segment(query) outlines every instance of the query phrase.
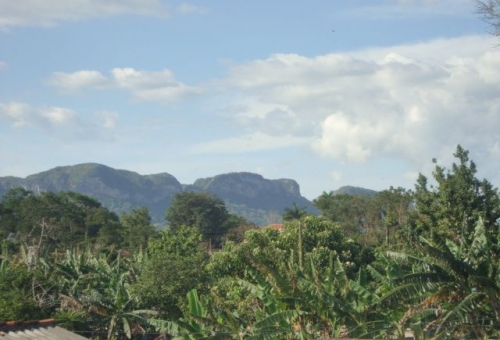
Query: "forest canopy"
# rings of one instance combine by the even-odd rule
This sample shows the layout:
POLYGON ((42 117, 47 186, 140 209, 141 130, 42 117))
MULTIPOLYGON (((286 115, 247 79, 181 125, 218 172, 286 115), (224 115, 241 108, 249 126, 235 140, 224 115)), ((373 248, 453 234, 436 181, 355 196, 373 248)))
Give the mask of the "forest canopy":
POLYGON ((499 242, 500 198, 497 190, 488 180, 477 178, 477 169, 467 150, 458 145, 451 168, 436 164, 430 178, 421 173, 413 190, 392 187, 372 195, 337 195, 326 191, 314 201, 320 216, 309 213, 297 205, 284 210, 284 225, 257 228, 239 217, 228 213, 222 200, 207 193, 182 193, 175 197, 172 206, 166 210, 166 227, 161 230, 152 225, 148 210, 143 207, 118 216, 90 197, 71 192, 36 193, 19 188, 11 190, 0 200, 0 288, 4 298, 0 303, 0 320, 37 319, 55 317, 60 325, 94 339, 156 339, 161 336, 179 339, 304 339, 346 337, 369 338, 402 338, 410 330, 417 339, 479 339, 499 337, 500 313, 500 246, 499 242))

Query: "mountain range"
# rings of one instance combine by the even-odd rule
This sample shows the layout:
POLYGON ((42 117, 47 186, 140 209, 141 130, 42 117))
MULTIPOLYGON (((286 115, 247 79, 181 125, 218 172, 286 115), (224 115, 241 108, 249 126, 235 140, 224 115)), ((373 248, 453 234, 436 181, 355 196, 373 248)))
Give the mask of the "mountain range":
MULTIPOLYGON (((12 188, 20 187, 37 192, 49 191, 53 192, 72 191, 87 195, 97 199, 109 209, 119 214, 138 207, 147 207, 155 224, 163 225, 165 213, 171 202, 174 195, 183 191, 209 192, 223 199, 229 211, 259 225, 263 225, 280 222, 284 209, 289 208, 294 204, 313 213, 318 212, 311 202, 300 194, 300 188, 297 182, 291 179, 266 179, 259 174, 244 172, 222 174, 212 177, 198 179, 192 184, 181 184, 173 175, 166 173, 147 175, 141 175, 135 172, 115 169, 104 165, 93 163, 88 163, 71 166, 61 166, 23 178, 10 176, 6 177, 0 177, 0 196, 12 188)), ((351 187, 342 187, 334 193, 367 194, 373 191, 366 189, 351 187)))

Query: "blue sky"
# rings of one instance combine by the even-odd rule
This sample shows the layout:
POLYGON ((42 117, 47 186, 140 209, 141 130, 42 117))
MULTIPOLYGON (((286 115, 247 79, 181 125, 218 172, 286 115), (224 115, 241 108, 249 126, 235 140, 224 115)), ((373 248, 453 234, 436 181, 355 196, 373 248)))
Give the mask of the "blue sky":
POLYGON ((466 148, 478 166, 480 176, 500 185, 500 50, 497 39, 488 34, 489 27, 475 14, 474 0, 282 1, 255 1, 71 0, 0 0, 0 176, 25 176, 58 166, 95 162, 144 174, 168 172, 187 185, 198 178, 230 172, 248 171, 262 174, 265 178, 293 178, 300 184, 302 194, 311 199, 346 184, 380 190, 393 186, 413 187, 417 173, 432 174, 432 158, 449 167, 457 143, 466 148))

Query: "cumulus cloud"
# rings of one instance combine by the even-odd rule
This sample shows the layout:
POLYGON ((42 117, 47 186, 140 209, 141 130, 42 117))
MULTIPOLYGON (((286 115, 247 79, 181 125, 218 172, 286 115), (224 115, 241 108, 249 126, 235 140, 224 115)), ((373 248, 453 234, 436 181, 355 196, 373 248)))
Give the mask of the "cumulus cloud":
POLYGON ((57 72, 52 75, 48 82, 51 85, 59 88, 65 91, 73 91, 81 89, 87 87, 100 88, 104 88, 110 85, 108 79, 99 72, 91 70, 83 70, 72 73, 67 73, 57 72))
POLYGON ((456 57, 461 59, 472 58, 476 59, 488 51, 497 46, 497 41, 489 36, 462 36, 454 38, 441 38, 429 41, 378 48, 369 48, 350 52, 349 55, 357 59, 368 61, 382 62, 391 55, 408 58, 413 62, 421 61, 422 63, 436 66, 440 66, 456 57))
POLYGON ((169 101, 178 99, 186 96, 200 93, 201 89, 197 87, 192 87, 177 81, 171 71, 167 70, 157 72, 139 71, 132 68, 114 68, 112 72, 114 83, 117 87, 127 89, 135 96, 140 99, 154 101, 169 101))
POLYGON ((50 0, 38 1, 40 0, 26 0, 20 1, 0 0, 0 27, 5 29, 16 26, 53 26, 65 21, 80 21, 95 18, 101 18, 127 14, 140 15, 163 16, 167 14, 159 0, 108 0, 104 1, 90 0, 70 0, 66 1, 50 0))
POLYGON ((201 93, 200 87, 193 87, 177 81, 170 70, 157 71, 155 72, 138 70, 131 68, 115 68, 111 70, 111 75, 107 77, 95 70, 85 70, 69 73, 55 72, 48 81, 49 84, 64 91, 75 91, 87 89, 101 90, 106 89, 120 89, 128 91, 136 98, 149 101, 172 101, 184 97, 201 93))
POLYGON ((235 120, 247 128, 253 128, 264 133, 273 131, 273 136, 312 137, 311 148, 323 157, 351 163, 362 163, 376 157, 397 156, 415 164, 427 163, 431 157, 441 158, 451 153, 458 143, 486 159, 498 153, 500 142, 500 96, 500 50, 492 49, 494 37, 466 37, 462 39, 438 40, 419 44, 319 56, 311 58, 293 54, 282 54, 232 67, 225 82, 227 86, 237 93, 228 108, 233 108, 235 120))
POLYGON ((13 127, 17 129, 35 128, 53 137, 70 141, 72 140, 91 139, 101 139, 109 137, 102 131, 101 127, 108 128, 113 128, 118 119, 118 115, 110 112, 100 112, 96 114, 105 120, 100 124, 92 120, 84 120, 81 116, 71 109, 59 107, 46 107, 36 108, 24 103, 13 102, 9 103, 0 103, 0 120, 4 120, 11 123, 13 127))
POLYGON ((78 116, 77 116, 75 112, 69 109, 57 107, 52 107, 48 109, 40 110, 41 116, 45 118, 50 125, 55 127, 58 126, 62 126, 81 125, 82 123, 78 116))
POLYGON ((13 102, 8 104, 0 103, 0 118, 8 121, 12 123, 14 127, 21 127, 25 125, 29 121, 32 114, 30 107, 26 104, 13 102))

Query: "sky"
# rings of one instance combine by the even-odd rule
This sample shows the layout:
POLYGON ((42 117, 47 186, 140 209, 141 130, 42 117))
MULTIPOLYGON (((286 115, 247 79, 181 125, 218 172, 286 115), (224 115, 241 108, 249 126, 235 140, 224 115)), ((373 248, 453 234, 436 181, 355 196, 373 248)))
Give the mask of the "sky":
POLYGON ((310 199, 348 184, 380 191, 392 186, 413 189, 418 172, 432 178, 433 159, 449 169, 457 144, 467 149, 478 168, 478 176, 500 186, 500 40, 492 36, 489 27, 476 13, 474 0, 364 0, 335 1, 261 0, 246 1, 172 0, 0 0, 0 176, 23 177, 59 166, 92 162, 145 174, 168 172, 184 184, 228 172, 255 172, 269 179, 290 178, 299 182, 302 195, 310 199))

